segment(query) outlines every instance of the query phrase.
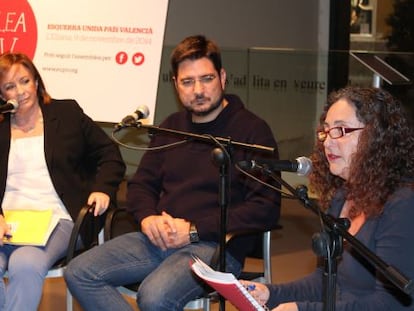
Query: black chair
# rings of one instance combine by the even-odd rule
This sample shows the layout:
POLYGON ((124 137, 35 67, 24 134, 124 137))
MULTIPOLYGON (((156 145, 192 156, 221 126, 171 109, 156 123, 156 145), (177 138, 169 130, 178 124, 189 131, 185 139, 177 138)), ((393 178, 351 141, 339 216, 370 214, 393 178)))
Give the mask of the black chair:
MULTIPOLYGON (((80 211, 75 222, 72 230, 68 248, 67 255, 54 264, 46 276, 46 278, 52 278, 63 277, 64 270, 70 261, 76 256, 103 242, 103 233, 102 226, 104 222, 102 218, 100 218, 105 216, 96 217, 93 213, 94 206, 84 205, 80 211), (78 241, 82 235, 82 242, 80 248, 78 241)), ((69 311, 73 310, 73 299, 68 287, 66 290, 66 310, 69 311)))
MULTIPOLYGON (((258 243, 256 249, 248 256, 254 258, 259 258, 263 260, 263 269, 259 272, 243 271, 239 278, 247 280, 252 280, 264 283, 271 283, 272 279, 271 262, 271 231, 266 231, 261 234, 261 243, 258 243)), ((106 217, 104 229, 104 240, 107 241, 122 234, 139 230, 139 227, 136 223, 131 215, 123 208, 109 210, 106 217)), ((210 311, 210 303, 218 301, 218 296, 216 292, 211 292, 202 297, 197 298, 188 302, 184 308, 186 310, 195 310, 202 309, 205 311, 210 311)), ((127 296, 135 299, 139 284, 139 282, 118 287, 119 292, 127 296)), ((229 236, 227 240, 230 241, 231 237, 229 236)))

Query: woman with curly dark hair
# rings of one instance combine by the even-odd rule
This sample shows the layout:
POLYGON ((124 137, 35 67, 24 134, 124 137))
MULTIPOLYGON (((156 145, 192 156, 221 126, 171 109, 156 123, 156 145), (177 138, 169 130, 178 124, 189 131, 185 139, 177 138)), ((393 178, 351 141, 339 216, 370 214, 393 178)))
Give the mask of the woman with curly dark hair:
MULTIPOLYGON (((386 91, 374 88, 347 87, 331 94, 321 116, 314 151, 312 155, 313 171, 310 176, 310 186, 320 199, 320 205, 333 217, 347 217, 351 222, 349 232, 387 263, 396 268, 410 279, 414 279, 414 129, 403 109, 401 104, 386 91)), ((404 293, 393 285, 345 241, 342 258, 338 262, 336 302, 336 311, 367 310, 414 310, 413 297, 404 293)), ((265 285, 255 282, 256 288, 252 293, 259 302, 265 303, 275 311, 299 311, 323 310, 323 271, 323 267, 319 267, 315 272, 304 278, 287 284, 275 285, 265 285)))

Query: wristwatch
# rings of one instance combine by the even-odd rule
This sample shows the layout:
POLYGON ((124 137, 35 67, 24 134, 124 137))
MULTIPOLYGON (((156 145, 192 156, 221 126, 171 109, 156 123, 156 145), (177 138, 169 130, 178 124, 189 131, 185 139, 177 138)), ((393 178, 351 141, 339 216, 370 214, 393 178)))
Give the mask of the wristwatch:
POLYGON ((191 222, 190 225, 189 237, 190 243, 194 243, 199 242, 199 237, 195 224, 191 222))

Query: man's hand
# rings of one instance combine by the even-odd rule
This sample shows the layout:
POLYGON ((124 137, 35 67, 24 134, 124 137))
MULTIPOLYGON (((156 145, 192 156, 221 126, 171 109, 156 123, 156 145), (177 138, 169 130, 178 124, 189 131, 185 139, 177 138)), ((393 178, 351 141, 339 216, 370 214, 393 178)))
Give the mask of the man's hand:
POLYGON ((147 235, 147 236, 153 244, 159 247, 163 250, 170 248, 178 248, 189 244, 189 236, 190 222, 180 218, 175 218, 163 211, 161 215, 157 215, 149 216, 143 219, 141 223, 141 229, 143 233, 147 235))

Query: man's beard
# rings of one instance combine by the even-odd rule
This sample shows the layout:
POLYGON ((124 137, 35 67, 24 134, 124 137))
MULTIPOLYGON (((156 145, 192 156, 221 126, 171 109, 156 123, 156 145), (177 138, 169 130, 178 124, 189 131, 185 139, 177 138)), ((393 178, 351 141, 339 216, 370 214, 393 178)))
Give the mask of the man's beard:
MULTIPOLYGON (((222 93, 218 100, 210 106, 207 110, 201 111, 196 111, 191 107, 186 107, 188 111, 197 116, 204 116, 208 115, 213 111, 220 107, 224 98, 224 94, 222 91, 222 93)), ((201 99, 205 97, 203 96, 198 98, 201 99)))

